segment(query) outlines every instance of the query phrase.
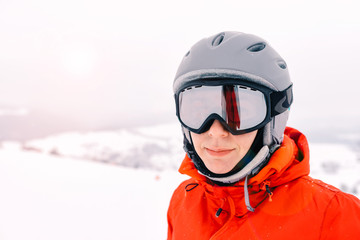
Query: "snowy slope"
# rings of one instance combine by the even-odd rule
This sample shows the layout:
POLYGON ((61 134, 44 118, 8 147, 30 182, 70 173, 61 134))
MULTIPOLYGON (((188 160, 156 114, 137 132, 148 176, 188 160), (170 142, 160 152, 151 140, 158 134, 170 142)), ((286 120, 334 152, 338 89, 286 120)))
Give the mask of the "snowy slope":
POLYGON ((5 240, 75 240, 84 239, 88 240, 149 239, 166 239, 166 210, 172 192, 184 177, 172 170, 159 172, 146 170, 127 168, 70 158, 53 156, 19 150, 19 146, 6 144, 0 152, 0 239, 5 240))
MULTIPOLYGON (((183 157, 181 132, 177 125, 164 125, 138 129, 101 132, 78 133, 73 132, 35 140, 22 144, 14 142, 3 142, 0 147, 0 240, 32 240, 65 239, 70 240, 87 239, 166 239, 166 211, 172 193, 179 183, 186 178, 176 171, 183 157)), ((360 197, 360 166, 359 155, 347 145, 337 144, 310 144, 311 154, 311 175, 360 197)))

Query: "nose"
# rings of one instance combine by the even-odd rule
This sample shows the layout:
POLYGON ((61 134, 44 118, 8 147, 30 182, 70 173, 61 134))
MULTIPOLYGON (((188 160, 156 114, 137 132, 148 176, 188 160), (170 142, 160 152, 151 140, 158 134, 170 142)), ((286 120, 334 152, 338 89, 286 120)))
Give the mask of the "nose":
POLYGON ((220 122, 219 120, 214 120, 214 121, 207 133, 211 137, 224 137, 228 136, 229 133, 223 126, 220 122))

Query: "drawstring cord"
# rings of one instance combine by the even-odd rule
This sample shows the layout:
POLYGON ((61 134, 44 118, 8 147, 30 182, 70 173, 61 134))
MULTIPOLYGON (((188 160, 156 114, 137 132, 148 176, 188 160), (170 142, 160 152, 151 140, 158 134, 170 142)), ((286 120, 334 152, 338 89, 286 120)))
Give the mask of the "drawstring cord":
POLYGON ((248 174, 245 178, 244 190, 245 200, 245 204, 248 210, 252 212, 256 211, 254 210, 256 209, 252 207, 250 203, 249 195, 248 186, 248 174))
MULTIPOLYGON (((248 176, 246 176, 245 181, 244 188, 245 202, 246 206, 249 211, 254 212, 255 210, 256 209, 252 207, 250 203, 248 187, 248 176)), ((269 197, 269 202, 272 202, 273 191, 272 193, 270 187, 270 182, 268 181, 264 181, 264 183, 260 190, 262 190, 266 191, 269 197)))
MULTIPOLYGON (((248 175, 245 177, 244 190, 245 204, 248 210, 252 212, 256 211, 254 210, 256 209, 252 207, 250 203, 250 200, 248 186, 248 175)), ((273 202, 272 201, 273 192, 271 192, 270 185, 270 181, 264 181, 263 184, 260 189, 266 191, 269 197, 269 202, 273 202)), ((197 183, 191 183, 185 186, 186 193, 187 192, 188 192, 196 188, 196 187, 200 185, 197 183)), ((215 215, 218 218, 223 210, 223 208, 225 201, 226 200, 222 199, 222 203, 220 207, 217 211, 215 215)), ((232 213, 233 212, 235 212, 235 206, 233 202, 232 199, 227 198, 229 202, 231 206, 230 205, 232 213), (229 201, 230 199, 231 199, 231 201, 229 201)))

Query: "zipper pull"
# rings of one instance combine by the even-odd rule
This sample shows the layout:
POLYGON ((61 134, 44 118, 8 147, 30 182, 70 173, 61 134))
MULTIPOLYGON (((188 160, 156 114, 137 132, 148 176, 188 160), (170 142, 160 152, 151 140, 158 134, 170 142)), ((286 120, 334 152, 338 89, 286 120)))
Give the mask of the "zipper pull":
POLYGON ((268 194, 269 198, 269 202, 272 202, 272 198, 273 194, 270 189, 270 181, 264 181, 262 186, 261 189, 262 190, 266 191, 268 194))
POLYGON ((269 202, 272 202, 272 198, 273 194, 270 189, 269 185, 265 185, 266 189, 267 194, 268 192, 269 198, 269 202))
POLYGON ((218 218, 223 210, 224 204, 225 204, 225 200, 223 199, 221 199, 221 205, 219 209, 217 211, 215 215, 216 218, 218 218))
POLYGON ((221 213, 223 210, 222 208, 219 208, 216 213, 215 216, 218 217, 219 217, 221 213))

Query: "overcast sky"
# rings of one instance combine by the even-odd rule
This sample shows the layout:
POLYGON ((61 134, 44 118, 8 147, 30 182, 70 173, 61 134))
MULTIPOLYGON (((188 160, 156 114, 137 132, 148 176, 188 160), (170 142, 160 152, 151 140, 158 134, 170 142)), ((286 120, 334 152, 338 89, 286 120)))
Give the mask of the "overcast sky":
POLYGON ((232 30, 255 34, 267 40, 287 62, 294 85, 295 97, 289 124, 299 128, 340 128, 344 127, 359 128, 360 116, 360 79, 359 75, 360 51, 360 19, 356 0, 298 1, 278 0, 242 1, 184 0, 180 1, 158 0, 124 1, 106 0, 102 1, 78 0, 49 1, 45 0, 0 0, 0 106, 17 106, 41 109, 48 112, 66 116, 92 126, 119 125, 130 122, 138 124, 163 120, 175 120, 172 90, 172 83, 177 67, 183 56, 196 41, 225 30, 232 30))

